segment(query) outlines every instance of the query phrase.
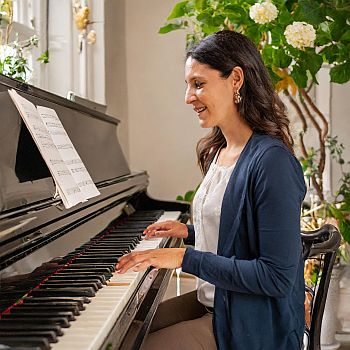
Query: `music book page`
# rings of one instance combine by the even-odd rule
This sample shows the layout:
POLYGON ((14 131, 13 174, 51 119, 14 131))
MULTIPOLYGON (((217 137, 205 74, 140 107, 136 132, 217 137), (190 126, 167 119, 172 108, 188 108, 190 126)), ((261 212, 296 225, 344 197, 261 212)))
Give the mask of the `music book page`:
POLYGON ((53 142, 57 147, 64 162, 70 171, 75 181, 86 199, 94 197, 100 194, 75 148, 61 122, 55 110, 41 106, 37 106, 37 110, 52 138, 53 142))
POLYGON ((9 93, 21 116, 36 144, 54 179, 58 193, 61 198, 64 205, 67 209, 75 205, 100 194, 92 180, 62 125, 55 111, 45 107, 38 106, 40 113, 35 105, 20 95, 12 88, 9 93))

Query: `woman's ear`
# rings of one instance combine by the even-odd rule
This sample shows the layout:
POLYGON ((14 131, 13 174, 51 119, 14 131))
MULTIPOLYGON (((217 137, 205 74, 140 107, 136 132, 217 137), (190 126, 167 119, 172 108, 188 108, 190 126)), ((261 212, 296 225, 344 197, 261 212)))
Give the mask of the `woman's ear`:
POLYGON ((237 66, 235 67, 234 67, 231 74, 233 79, 232 80, 234 91, 239 91, 244 81, 244 74, 242 68, 238 66, 237 66))

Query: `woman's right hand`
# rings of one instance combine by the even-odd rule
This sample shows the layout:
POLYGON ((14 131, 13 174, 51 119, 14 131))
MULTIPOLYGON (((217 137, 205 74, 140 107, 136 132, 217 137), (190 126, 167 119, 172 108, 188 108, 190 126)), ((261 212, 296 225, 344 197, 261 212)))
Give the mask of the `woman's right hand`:
POLYGON ((188 237, 188 230, 186 225, 178 221, 174 221, 168 220, 169 221, 159 222, 150 225, 145 229, 143 233, 145 234, 145 239, 148 239, 156 237, 169 237, 184 238, 184 239, 188 237))

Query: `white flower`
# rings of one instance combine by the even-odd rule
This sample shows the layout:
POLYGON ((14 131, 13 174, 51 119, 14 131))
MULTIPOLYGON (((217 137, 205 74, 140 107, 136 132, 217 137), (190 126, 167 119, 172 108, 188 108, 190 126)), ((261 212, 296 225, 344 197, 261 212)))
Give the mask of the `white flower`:
POLYGON ((250 7, 249 15, 256 23, 260 24, 264 24, 268 23, 272 21, 277 17, 278 13, 277 7, 269 1, 266 1, 261 3, 257 3, 250 7))
POLYGON ((293 24, 287 26, 284 34, 288 43, 295 48, 302 49, 306 47, 313 47, 314 41, 316 38, 316 34, 315 30, 312 25, 308 24, 304 22, 293 22, 293 24))
POLYGON ((29 44, 33 46, 38 46, 39 40, 38 36, 36 35, 32 35, 29 39, 29 44))

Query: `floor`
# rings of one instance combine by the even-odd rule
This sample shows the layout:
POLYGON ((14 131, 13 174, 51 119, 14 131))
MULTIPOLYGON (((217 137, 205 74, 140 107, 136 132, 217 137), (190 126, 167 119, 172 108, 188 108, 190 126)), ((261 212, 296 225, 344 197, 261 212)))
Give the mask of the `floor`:
MULTIPOLYGON (((183 294, 193 290, 196 288, 195 278, 191 275, 186 274, 182 272, 178 271, 179 278, 176 272, 174 273, 164 297, 164 299, 168 299, 176 296, 177 295, 183 294)), ((337 334, 336 339, 341 345, 337 350, 350 350, 350 333, 344 333, 342 334, 337 334)), ((323 348, 322 348, 322 350, 328 350, 323 348)))

